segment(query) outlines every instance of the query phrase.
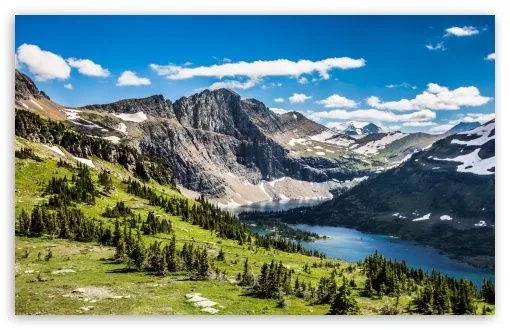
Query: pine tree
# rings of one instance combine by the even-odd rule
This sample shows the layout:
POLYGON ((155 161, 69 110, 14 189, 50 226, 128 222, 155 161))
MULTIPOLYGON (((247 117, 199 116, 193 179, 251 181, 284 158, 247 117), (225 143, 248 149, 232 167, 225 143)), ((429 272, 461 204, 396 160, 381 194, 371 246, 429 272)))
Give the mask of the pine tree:
POLYGON ((132 249, 129 254, 130 264, 132 264, 136 270, 140 271, 144 269, 146 258, 146 252, 142 242, 140 240, 136 240, 134 244, 132 249))
POLYGON ((221 248, 220 250, 217 257, 216 256, 216 260, 220 261, 224 261, 225 260, 225 256, 223 251, 221 248))
POLYGON ((126 253, 126 248, 124 240, 121 237, 118 242, 116 247, 116 251, 114 256, 115 260, 117 260, 121 261, 125 259, 126 253))
POLYGON ((359 314, 359 308, 357 303, 355 299, 351 296, 351 292, 347 282, 347 278, 343 277, 342 285, 334 297, 329 310, 328 315, 355 315, 359 314))
POLYGON ((252 273, 251 272, 249 265, 248 258, 246 258, 244 264, 243 272, 241 276, 241 280, 239 284, 241 286, 248 287, 252 287, 254 284, 254 277, 252 273))
POLYGON ((483 281, 481 289, 481 295, 485 302, 489 303, 490 304, 495 304, 495 289, 494 284, 491 280, 483 279, 483 281))

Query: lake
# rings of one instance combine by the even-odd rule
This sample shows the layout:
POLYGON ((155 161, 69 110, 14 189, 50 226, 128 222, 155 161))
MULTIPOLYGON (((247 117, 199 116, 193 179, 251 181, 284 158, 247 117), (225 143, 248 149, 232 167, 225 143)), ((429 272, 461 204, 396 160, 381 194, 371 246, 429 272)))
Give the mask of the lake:
MULTIPOLYGON (((331 239, 300 243, 307 249, 315 249, 325 253, 328 257, 341 259, 350 262, 360 261, 377 250, 388 258, 399 260, 405 260, 409 267, 421 268, 427 271, 434 269, 457 278, 466 278, 479 285, 483 278, 495 278, 494 273, 488 270, 477 268, 465 263, 447 257, 434 248, 416 244, 412 242, 389 236, 366 233, 343 227, 301 225, 290 225, 295 228, 316 233, 330 237, 331 239)), ((235 213, 246 211, 262 211, 262 212, 287 210, 296 207, 317 205, 325 200, 291 200, 289 201, 272 201, 242 206, 235 209, 235 213)))
POLYGON ((329 199, 294 199, 290 200, 279 200, 259 202, 255 203, 238 206, 231 209, 236 215, 242 212, 260 212, 281 211, 285 211, 294 208, 308 206, 314 206, 324 202, 329 199))

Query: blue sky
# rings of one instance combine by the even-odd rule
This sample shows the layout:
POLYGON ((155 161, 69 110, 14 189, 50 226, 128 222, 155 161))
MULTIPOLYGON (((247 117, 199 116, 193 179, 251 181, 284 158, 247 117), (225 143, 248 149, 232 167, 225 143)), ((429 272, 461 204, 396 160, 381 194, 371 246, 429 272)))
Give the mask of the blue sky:
POLYGON ((15 16, 15 30, 16 66, 36 80, 38 86, 59 103, 70 106, 112 102, 120 99, 161 94, 173 101, 206 88, 229 87, 245 98, 257 98, 276 111, 299 110, 315 120, 332 127, 346 121, 374 122, 391 130, 440 132, 460 121, 486 120, 495 109, 495 28, 493 16, 15 16))

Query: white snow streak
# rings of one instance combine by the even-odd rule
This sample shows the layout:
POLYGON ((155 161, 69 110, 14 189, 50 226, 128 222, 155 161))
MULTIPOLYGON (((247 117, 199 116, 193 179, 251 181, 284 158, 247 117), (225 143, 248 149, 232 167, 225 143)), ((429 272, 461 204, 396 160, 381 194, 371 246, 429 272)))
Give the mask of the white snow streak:
POLYGON ((434 160, 439 161, 459 162, 461 164, 457 166, 457 172, 466 172, 473 173, 479 175, 494 175, 495 173, 488 170, 495 167, 495 156, 486 159, 482 159, 477 155, 481 148, 477 148, 471 153, 453 158, 440 159, 440 158, 433 157, 434 160))
POLYGON ((43 146, 52 151, 62 156, 66 156, 65 155, 57 146, 51 146, 51 147, 47 145, 43 145, 43 146))
POLYGON ((127 114, 123 113, 119 114, 113 114, 114 116, 123 120, 126 121, 134 122, 139 123, 144 121, 147 120, 147 117, 145 113, 141 111, 133 114, 127 114))
POLYGON ((414 222, 428 220, 430 219, 431 213, 429 213, 421 217, 413 219, 412 221, 414 222))
POLYGON ((81 158, 73 156, 74 159, 90 167, 95 168, 95 166, 92 161, 92 160, 81 158))

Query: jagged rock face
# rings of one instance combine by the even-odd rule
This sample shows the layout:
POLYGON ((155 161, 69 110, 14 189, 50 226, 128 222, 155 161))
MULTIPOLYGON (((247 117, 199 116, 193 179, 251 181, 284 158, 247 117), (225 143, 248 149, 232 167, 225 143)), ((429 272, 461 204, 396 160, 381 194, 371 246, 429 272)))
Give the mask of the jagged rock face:
POLYGON ((117 113, 123 113, 132 114, 140 112, 143 112, 148 115, 166 118, 174 117, 172 107, 172 103, 170 100, 166 100, 162 95, 154 95, 146 98, 127 99, 108 104, 102 104, 88 105, 79 109, 83 109, 96 110, 117 113))
POLYGON ((202 130, 225 134, 239 138, 243 136, 256 134, 257 128, 250 122, 248 114, 239 95, 226 89, 221 89, 212 91, 207 90, 189 97, 184 97, 176 101, 173 108, 177 119, 182 126, 202 130))
POLYGON ((286 132, 291 131, 298 129, 301 134, 308 136, 312 136, 324 132, 327 128, 310 120, 300 113, 296 112, 289 112, 280 115, 279 117, 282 124, 282 130, 286 132))
POLYGON ((27 76, 16 69, 15 72, 15 100, 17 101, 21 99, 27 100, 31 96, 37 99, 44 98, 49 99, 49 97, 43 92, 39 90, 31 79, 27 76))
POLYGON ((301 180, 322 181, 329 179, 324 173, 308 166, 301 161, 290 157, 285 149, 264 132, 280 132, 280 128, 284 126, 278 116, 272 112, 260 102, 253 100, 241 100, 238 94, 225 89, 213 91, 205 91, 187 98, 181 98, 173 104, 175 116, 180 125, 164 121, 154 121, 144 122, 141 126, 144 132, 139 141, 141 151, 163 159, 171 164, 176 179, 187 188, 215 196, 221 195, 224 190, 221 174, 229 172, 244 177, 249 183, 256 184, 261 180, 270 180, 285 176, 301 180))

